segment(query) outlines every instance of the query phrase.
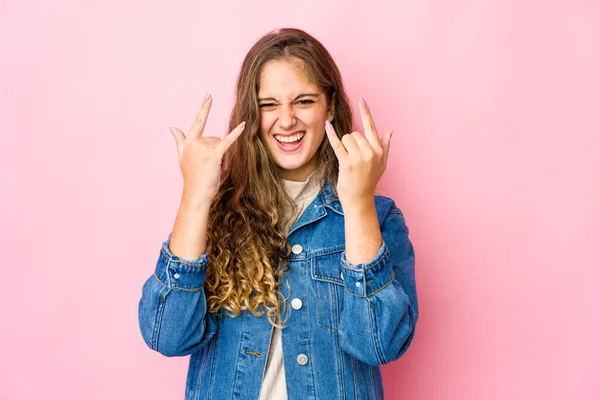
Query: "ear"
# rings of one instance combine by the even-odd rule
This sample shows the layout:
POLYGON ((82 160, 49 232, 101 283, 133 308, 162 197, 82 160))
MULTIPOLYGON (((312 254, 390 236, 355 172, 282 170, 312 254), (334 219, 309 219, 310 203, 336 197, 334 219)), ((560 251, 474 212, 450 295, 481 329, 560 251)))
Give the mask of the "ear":
POLYGON ((333 93, 331 100, 329 103, 327 114, 327 120, 330 122, 332 122, 334 118, 335 113, 336 97, 336 93, 333 93))

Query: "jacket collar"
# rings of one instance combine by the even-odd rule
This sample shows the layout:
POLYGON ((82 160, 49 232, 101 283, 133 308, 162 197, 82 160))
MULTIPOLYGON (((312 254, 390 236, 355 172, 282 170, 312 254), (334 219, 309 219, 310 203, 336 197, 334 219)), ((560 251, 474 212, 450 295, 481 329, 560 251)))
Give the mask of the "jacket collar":
POLYGON ((331 209, 340 215, 344 215, 342 207, 340 202, 334 192, 332 183, 326 178, 323 185, 323 189, 318 193, 320 194, 316 197, 320 197, 320 200, 323 205, 331 209))
POLYGON ((321 189, 317 195, 302 214, 289 231, 288 236, 301 227, 325 217, 327 214, 327 208, 331 209, 334 212, 343 216, 343 210, 341 204, 336 196, 335 196, 332 185, 328 179, 326 178, 321 189))

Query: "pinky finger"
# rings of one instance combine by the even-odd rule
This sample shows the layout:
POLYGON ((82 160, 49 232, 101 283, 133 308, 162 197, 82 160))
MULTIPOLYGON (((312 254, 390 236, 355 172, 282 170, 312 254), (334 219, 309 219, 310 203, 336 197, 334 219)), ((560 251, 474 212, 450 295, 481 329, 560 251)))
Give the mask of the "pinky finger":
POLYGON ((348 155, 346 150, 343 144, 337 135, 334 128, 331 123, 327 119, 326 124, 326 134, 328 138, 330 144, 335 154, 339 161, 345 162, 348 155))
POLYGON ((244 130, 247 123, 244 121, 235 128, 227 135, 223 139, 219 145, 224 155, 227 151, 237 140, 240 137, 244 130))

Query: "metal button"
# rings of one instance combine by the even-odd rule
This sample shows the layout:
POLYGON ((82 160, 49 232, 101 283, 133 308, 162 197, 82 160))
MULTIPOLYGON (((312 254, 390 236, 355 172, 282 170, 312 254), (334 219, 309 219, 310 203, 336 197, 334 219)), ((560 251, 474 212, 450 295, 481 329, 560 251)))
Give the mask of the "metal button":
POLYGON ((179 279, 180 275, 177 273, 176 272, 173 276, 174 279, 179 279))
POLYGON ((308 363, 308 359, 307 355, 303 354, 299 354, 297 357, 297 363, 300 365, 305 365, 308 363))
POLYGON ((360 287, 361 285, 361 283, 357 281, 356 283, 356 287, 360 287))
POLYGON ((294 308, 296 310, 300 309, 302 306, 302 300, 298 298, 294 298, 291 303, 293 309, 294 308))
POLYGON ((340 274, 340 278, 343 280, 344 279, 343 274, 343 270, 340 274))
POLYGON ((292 246, 292 252, 295 254, 300 254, 303 250, 302 246, 298 244, 296 244, 292 246))

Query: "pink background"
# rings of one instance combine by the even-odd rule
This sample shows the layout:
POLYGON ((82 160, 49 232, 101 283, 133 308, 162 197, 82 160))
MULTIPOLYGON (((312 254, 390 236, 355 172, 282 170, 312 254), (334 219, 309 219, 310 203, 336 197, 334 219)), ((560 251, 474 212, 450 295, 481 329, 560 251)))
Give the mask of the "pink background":
POLYGON ((600 399, 600 264, 599 260, 600 4, 596 1, 441 0, 378 2, 312 1, 169 2, 56 0, 51 2, 0 1, 0 149, 2 289, 0 344, 0 399, 183 399, 187 358, 166 358, 146 348, 138 329, 137 306, 143 281, 152 273, 160 245, 172 227, 181 192, 181 181, 170 124, 187 131, 206 91, 213 93, 214 104, 207 128, 208 135, 223 135, 232 102, 235 78, 245 52, 260 35, 276 27, 297 26, 314 34, 328 47, 339 64, 354 105, 362 95, 368 100, 380 130, 395 129, 390 160, 380 191, 394 197, 406 215, 417 254, 417 275, 421 314, 416 337, 406 356, 383 368, 386 399, 600 399))

